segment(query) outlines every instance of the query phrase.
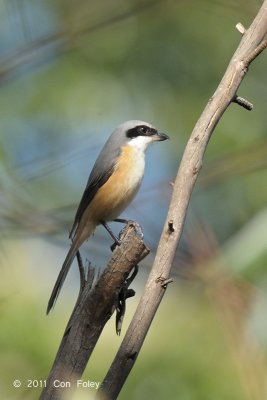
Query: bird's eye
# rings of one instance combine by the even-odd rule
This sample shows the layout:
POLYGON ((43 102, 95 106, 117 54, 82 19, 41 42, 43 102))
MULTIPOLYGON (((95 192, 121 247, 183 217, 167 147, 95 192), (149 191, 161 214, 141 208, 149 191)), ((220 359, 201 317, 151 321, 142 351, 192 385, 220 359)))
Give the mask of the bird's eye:
POLYGON ((147 134, 148 130, 149 129, 145 126, 140 126, 139 131, 140 129, 141 134, 144 134, 142 135, 147 134))

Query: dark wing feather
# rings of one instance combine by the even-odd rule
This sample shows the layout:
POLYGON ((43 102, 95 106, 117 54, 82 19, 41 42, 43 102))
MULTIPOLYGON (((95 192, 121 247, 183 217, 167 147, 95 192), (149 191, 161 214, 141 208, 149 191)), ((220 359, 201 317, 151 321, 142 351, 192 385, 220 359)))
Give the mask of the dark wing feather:
POLYGON ((84 192, 77 211, 75 217, 74 222, 72 228, 70 232, 70 238, 74 238, 76 230, 79 223, 85 210, 92 200, 96 194, 99 188, 105 184, 112 174, 116 165, 116 161, 120 153, 120 149, 123 144, 127 139, 123 131, 122 130, 121 135, 115 131, 110 137, 104 146, 97 159, 92 170, 88 180, 87 185, 84 192))
POLYGON ((112 174, 114 170, 115 164, 110 167, 110 168, 100 175, 99 175, 93 179, 90 179, 92 174, 91 174, 85 190, 82 197, 80 202, 75 216, 73 225, 71 229, 69 237, 72 238, 75 234, 76 229, 80 221, 85 210, 92 200, 100 187, 104 185, 112 174))
POLYGON ((117 141, 112 138, 112 135, 104 146, 97 159, 90 175, 84 192, 77 211, 74 220, 70 233, 70 238, 74 237, 78 225, 82 217, 84 212, 96 194, 99 188, 104 185, 112 174, 114 170, 116 163, 117 158, 120 153, 120 148, 117 144, 117 141))

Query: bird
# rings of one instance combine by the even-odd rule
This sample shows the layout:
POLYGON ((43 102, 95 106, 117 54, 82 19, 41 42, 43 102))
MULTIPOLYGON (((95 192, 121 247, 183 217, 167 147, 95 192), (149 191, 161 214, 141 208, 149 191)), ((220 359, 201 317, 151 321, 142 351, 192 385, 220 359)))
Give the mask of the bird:
POLYGON ((164 133, 160 132, 150 124, 146 122, 137 120, 130 120, 119 125, 110 136, 99 154, 93 167, 77 210, 69 236, 71 240, 71 245, 57 279, 48 302, 47 315, 54 306, 75 256, 81 246, 94 232, 97 226, 102 224, 113 238, 118 241, 107 224, 108 221, 127 222, 126 220, 117 218, 131 202, 135 196, 140 186, 143 179, 145 167, 145 150, 150 143, 157 141, 163 141, 170 138, 164 133))

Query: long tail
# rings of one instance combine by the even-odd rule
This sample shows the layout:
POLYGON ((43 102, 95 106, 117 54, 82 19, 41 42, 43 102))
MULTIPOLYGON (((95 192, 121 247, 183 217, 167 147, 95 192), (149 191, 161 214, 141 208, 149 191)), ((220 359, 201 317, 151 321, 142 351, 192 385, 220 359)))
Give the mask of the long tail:
POLYGON ((55 284, 51 295, 48 304, 46 313, 48 314, 55 304, 67 275, 71 265, 75 257, 79 247, 77 249, 77 243, 73 242, 64 262, 61 269, 55 284))

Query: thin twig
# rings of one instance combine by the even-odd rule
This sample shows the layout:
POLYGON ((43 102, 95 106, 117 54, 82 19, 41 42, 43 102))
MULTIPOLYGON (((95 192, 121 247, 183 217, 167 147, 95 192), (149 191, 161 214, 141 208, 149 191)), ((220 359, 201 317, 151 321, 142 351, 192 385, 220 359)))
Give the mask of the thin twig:
POLYGON ((81 293, 84 289, 86 282, 85 271, 85 267, 83 266, 83 262, 80 253, 79 249, 76 254, 77 261, 79 269, 80 279, 80 291, 81 293))
POLYGON ((253 104, 251 103, 247 100, 239 96, 235 96, 233 99, 233 102, 239 105, 249 111, 251 111, 253 108, 253 104))
POLYGON ((240 22, 236 24, 236 28, 243 36, 244 34, 246 31, 246 30, 242 23, 241 24, 240 22))

